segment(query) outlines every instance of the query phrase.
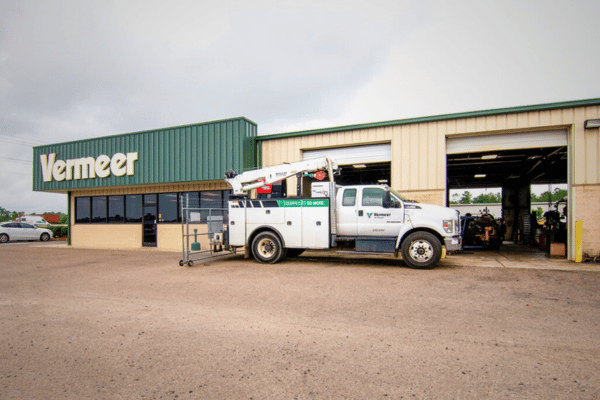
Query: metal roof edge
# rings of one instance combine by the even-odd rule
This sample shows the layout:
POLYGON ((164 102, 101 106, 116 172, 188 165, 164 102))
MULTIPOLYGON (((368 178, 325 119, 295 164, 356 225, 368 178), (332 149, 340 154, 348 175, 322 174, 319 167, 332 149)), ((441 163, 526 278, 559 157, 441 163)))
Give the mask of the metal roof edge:
POLYGON ((456 113, 412 118, 369 123, 348 125, 328 128, 265 135, 256 137, 258 141, 270 140, 325 133, 330 133, 349 130, 367 129, 372 128, 428 122, 465 118, 525 112, 538 111, 543 111, 564 108, 577 107, 595 105, 600 105, 600 98, 589 99, 521 106, 456 113))
POLYGON ((202 122, 167 127, 131 132, 90 138, 54 143, 35 146, 32 146, 33 149, 38 148, 75 143, 83 142, 92 140, 101 139, 131 135, 142 134, 152 132, 184 128, 195 126, 207 125, 209 124, 220 123, 238 120, 243 120, 252 124, 258 126, 256 123, 245 117, 242 116, 238 117, 224 119, 202 122))

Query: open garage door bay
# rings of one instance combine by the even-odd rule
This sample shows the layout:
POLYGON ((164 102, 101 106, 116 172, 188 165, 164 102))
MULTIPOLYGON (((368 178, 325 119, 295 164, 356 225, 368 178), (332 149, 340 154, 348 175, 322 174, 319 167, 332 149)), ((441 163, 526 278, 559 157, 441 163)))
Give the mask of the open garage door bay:
POLYGON ((336 182, 343 185, 360 184, 389 184, 391 177, 391 146, 389 143, 368 145, 318 149, 314 150, 305 150, 303 153, 303 160, 311 159, 326 156, 333 156, 341 167, 341 174, 336 177, 336 182))

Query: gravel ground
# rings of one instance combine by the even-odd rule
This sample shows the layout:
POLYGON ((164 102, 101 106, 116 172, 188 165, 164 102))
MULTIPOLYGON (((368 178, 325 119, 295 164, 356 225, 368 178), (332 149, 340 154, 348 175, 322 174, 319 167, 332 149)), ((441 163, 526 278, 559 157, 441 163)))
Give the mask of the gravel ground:
POLYGON ((479 399, 483 398, 540 399, 596 399, 600 397, 599 273, 495 268, 444 262, 431 271, 412 270, 388 259, 304 256, 269 267, 235 256, 190 268, 177 266, 181 254, 152 251, 116 251, 84 250, 26 244, 0 246, 0 399, 344 399, 479 399))

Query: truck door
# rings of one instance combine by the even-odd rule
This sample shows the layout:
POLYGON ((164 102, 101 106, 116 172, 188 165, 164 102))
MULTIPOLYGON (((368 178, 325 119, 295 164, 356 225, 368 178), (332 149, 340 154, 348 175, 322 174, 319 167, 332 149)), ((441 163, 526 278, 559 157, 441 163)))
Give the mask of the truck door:
POLYGON ((338 211, 338 228, 337 232, 338 236, 357 236, 357 188, 344 188, 338 196, 341 195, 341 204, 338 200, 338 204, 342 205, 338 207, 337 213, 338 211))
POLYGON ((361 189, 360 203, 357 208, 358 224, 357 222, 358 236, 378 236, 393 237, 397 236, 404 221, 404 210, 401 202, 392 195, 388 190, 378 187, 366 187, 361 189))

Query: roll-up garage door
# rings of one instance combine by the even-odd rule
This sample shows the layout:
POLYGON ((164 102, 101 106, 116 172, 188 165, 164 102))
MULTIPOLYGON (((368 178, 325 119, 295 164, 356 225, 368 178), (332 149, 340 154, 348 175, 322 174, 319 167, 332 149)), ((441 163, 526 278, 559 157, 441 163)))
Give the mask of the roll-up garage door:
POLYGON ((326 156, 331 156, 335 158, 339 165, 345 165, 361 163, 370 163, 391 162, 391 144, 387 143, 388 144, 380 144, 359 146, 332 148, 303 151, 303 160, 311 159, 326 156))
POLYGON ((495 134, 461 137, 456 138, 450 137, 447 138, 447 154, 456 154, 480 152, 517 149, 552 147, 556 147, 567 146, 567 130, 551 130, 549 131, 523 132, 500 134, 495 134))

